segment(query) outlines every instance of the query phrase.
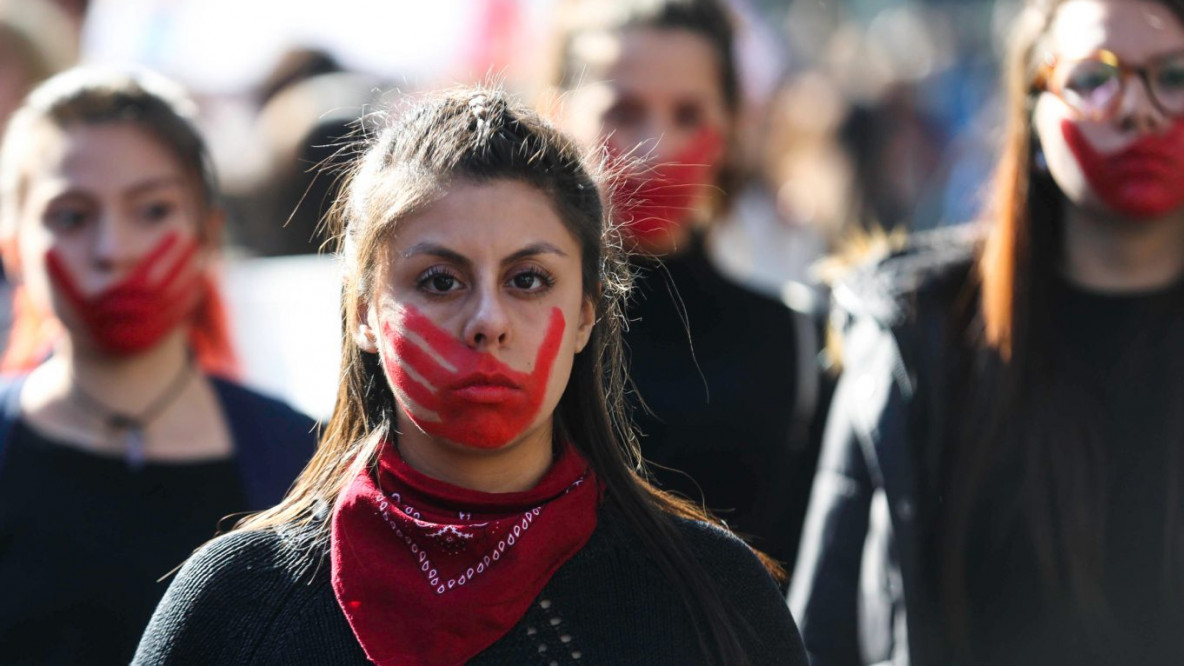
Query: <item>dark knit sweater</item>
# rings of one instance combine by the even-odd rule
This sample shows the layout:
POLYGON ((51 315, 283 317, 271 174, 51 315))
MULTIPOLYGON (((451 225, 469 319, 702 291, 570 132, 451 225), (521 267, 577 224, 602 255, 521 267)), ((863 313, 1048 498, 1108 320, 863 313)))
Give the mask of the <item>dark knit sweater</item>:
MULTIPOLYGON (((165 595, 142 640, 134 661, 137 665, 180 664, 284 664, 289 666, 368 663, 333 595, 327 547, 298 532, 255 531, 230 533, 203 548, 186 563, 165 595)), ((468 663, 487 665, 618 665, 635 664, 683 666, 705 663, 693 625, 677 594, 645 554, 639 540, 624 527, 618 513, 606 504, 590 542, 555 574, 526 614, 509 633, 468 663)), ((797 630, 775 584, 749 549, 739 540, 720 529, 688 521, 678 521, 678 528, 728 601, 734 605, 749 626, 745 638, 755 665, 805 666, 807 662, 797 630)))
POLYGON ((18 420, 8 438, 5 464, 0 469, 0 664, 7 666, 105 666, 127 663, 166 585, 157 581, 183 561, 198 545, 215 535, 220 519, 247 506, 233 459, 178 463, 151 462, 138 469, 129 467, 122 458, 96 454, 43 435, 18 420))

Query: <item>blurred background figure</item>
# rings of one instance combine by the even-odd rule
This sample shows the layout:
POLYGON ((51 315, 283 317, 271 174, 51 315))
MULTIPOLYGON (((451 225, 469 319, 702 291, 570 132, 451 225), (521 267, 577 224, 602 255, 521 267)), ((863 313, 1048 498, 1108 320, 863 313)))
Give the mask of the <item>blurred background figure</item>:
POLYGON ((745 185, 738 134, 742 101, 731 14, 716 0, 572 2, 560 6, 559 64, 553 81, 565 96, 558 112, 562 123, 591 149, 604 148, 611 169, 618 170, 613 200, 616 215, 636 256, 637 291, 627 313, 631 323, 625 337, 629 352, 634 418, 638 424, 644 456, 654 463, 659 486, 702 502, 778 561, 792 563, 817 449, 812 427, 817 407, 826 400, 817 360, 819 335, 815 312, 795 310, 724 275, 707 251, 724 216, 746 212, 732 205, 745 185))
POLYGON ((817 300, 822 295, 808 291, 819 279, 813 271, 816 262, 841 240, 854 213, 852 199, 854 188, 853 160, 840 141, 839 131, 850 109, 838 88, 819 72, 807 70, 788 78, 766 103, 760 124, 753 140, 749 182, 734 206, 735 210, 711 234, 711 253, 721 270, 735 280, 772 297, 794 297, 806 286, 809 297, 817 300))
POLYGON ((32 87, 49 76, 73 64, 78 56, 78 26, 71 22, 71 17, 54 4, 41 0, 0 0, 0 133, 4 129, 7 119, 32 87))
MULTIPOLYGON (((8 119, 31 89, 43 80, 76 62, 78 55, 78 35, 85 3, 53 3, 46 0, 0 0, 0 136, 2 136, 8 119), (60 4, 67 4, 79 12, 71 15, 61 8, 60 4)), ((12 320, 11 285, 0 271, 0 336, 6 336, 12 320)))
POLYGON ((214 270, 224 218, 204 144, 191 120, 194 108, 178 87, 153 75, 80 68, 67 71, 38 86, 12 116, 0 152, 0 250, 8 274, 15 285, 16 318, 2 358, 6 379, 0 385, 0 588, 0 660, 7 664, 126 664, 165 586, 157 581, 218 530, 219 520, 238 512, 267 508, 280 499, 315 447, 314 425, 310 418, 234 382, 238 367, 214 270))
POLYGON ((1005 125, 991 196, 982 227, 916 236, 907 246, 853 272, 833 293, 846 322, 844 374, 836 391, 790 600, 814 664, 1176 664, 1184 661, 1184 525, 1180 501, 1184 479, 1184 354, 1184 67, 1184 4, 1176 0, 1030 0, 1014 25, 1005 78, 1005 125))
POLYGON ((377 78, 344 71, 331 55, 318 49, 299 48, 286 52, 259 88, 259 106, 253 131, 263 157, 256 172, 240 179, 235 185, 237 244, 254 254, 264 256, 317 254, 327 237, 319 227, 336 194, 340 167, 350 155, 365 107, 384 86, 377 78))

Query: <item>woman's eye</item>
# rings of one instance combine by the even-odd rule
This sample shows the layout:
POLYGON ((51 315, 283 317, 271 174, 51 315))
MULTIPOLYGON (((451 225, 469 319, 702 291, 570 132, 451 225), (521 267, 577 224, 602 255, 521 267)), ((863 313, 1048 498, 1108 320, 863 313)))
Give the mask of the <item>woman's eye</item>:
POLYGON ((430 269, 419 278, 417 282, 418 287, 423 290, 432 293, 446 293, 458 290, 464 286, 458 278, 444 269, 430 269))
POLYGON ((49 210, 44 217, 46 225, 52 229, 58 231, 69 231, 80 227, 86 222, 87 214, 84 210, 77 208, 67 208, 66 207, 49 210))
POLYGON ((535 270, 529 270, 514 275, 511 279, 511 283, 514 288, 524 291, 533 292, 541 291, 555 284, 553 278, 545 273, 535 270))
POLYGON ((168 202, 157 202, 144 206, 141 210, 141 214, 144 219, 151 222, 158 222, 168 218, 171 215, 175 208, 173 204, 168 202))
POLYGON ((697 103, 685 103, 677 106, 674 113, 674 122, 676 126, 685 129, 696 129, 704 123, 704 112, 701 106, 697 103))
POLYGON ((1070 75, 1065 84, 1066 89, 1082 94, 1086 94, 1103 87, 1113 81, 1117 80, 1118 75, 1114 68, 1098 65, 1096 66, 1084 66, 1080 67, 1070 75))
POLYGON ((634 100, 625 98, 619 100, 610 107, 605 113, 604 120, 611 125, 621 127, 629 127, 640 124, 644 120, 645 114, 645 110, 642 104, 634 100))
POLYGON ((1159 86, 1162 89, 1176 91, 1184 89, 1184 62, 1177 61, 1165 66, 1160 69, 1156 78, 1159 86))

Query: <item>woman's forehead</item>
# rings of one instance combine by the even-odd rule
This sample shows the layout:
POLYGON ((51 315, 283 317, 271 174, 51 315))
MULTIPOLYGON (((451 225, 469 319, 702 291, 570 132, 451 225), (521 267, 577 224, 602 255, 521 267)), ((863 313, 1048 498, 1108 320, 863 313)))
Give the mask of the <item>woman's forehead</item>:
POLYGON ((1068 59, 1085 57, 1103 49, 1114 52, 1121 59, 1138 64, 1163 54, 1184 48, 1184 27, 1174 12, 1164 4, 1150 0, 1069 0, 1059 6, 1050 29, 1050 46, 1057 56, 1068 59))
POLYGON ((441 197, 397 223, 391 235, 390 249, 396 258, 404 258, 426 247, 441 248, 476 257, 498 257, 516 252, 528 245, 547 244, 575 257, 579 256, 577 240, 557 213, 550 197, 536 187, 514 180, 496 180, 484 183, 461 181, 454 182, 441 197))

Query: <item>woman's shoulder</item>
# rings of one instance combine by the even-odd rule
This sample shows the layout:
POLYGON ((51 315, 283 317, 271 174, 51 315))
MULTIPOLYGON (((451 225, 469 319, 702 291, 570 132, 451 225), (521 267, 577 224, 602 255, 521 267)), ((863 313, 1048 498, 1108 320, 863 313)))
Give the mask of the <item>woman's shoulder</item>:
POLYGON ((752 548, 734 533, 722 527, 703 521, 673 517, 675 526, 710 577, 724 599, 744 620, 744 630, 754 632, 746 640, 755 663, 800 664, 804 666, 806 662, 799 632, 778 584, 752 548))
MULTIPOLYGON (((676 534, 713 579, 720 583, 722 591, 727 595, 750 600, 753 594, 771 593, 775 603, 781 603, 778 585, 753 549, 745 542, 728 529, 711 523, 670 514, 665 514, 676 534)), ((642 540, 628 524, 621 511, 607 501, 601 512, 598 536, 589 546, 596 552, 612 549, 620 555, 627 550, 638 563, 650 561, 642 540)))
POLYGON ((983 240, 983 229, 976 225, 964 225, 914 234, 899 240, 879 243, 834 280, 832 299, 836 312, 849 318, 870 318, 887 327, 896 326, 915 317, 921 308, 945 309, 969 287, 974 287, 973 274, 976 254, 983 240))
MULTIPOLYGON (((915 234, 903 244, 855 268, 834 284, 831 320, 831 357, 842 359, 843 376, 833 401, 870 415, 892 401, 891 385, 899 383, 904 400, 914 395, 919 373, 927 383, 948 359, 944 352, 951 342, 959 344, 966 338, 956 332, 971 324, 978 299, 978 282, 975 276, 976 257, 983 238, 981 227, 967 226, 915 234), (841 390, 844 382, 861 384, 855 392, 841 390)), ((829 422, 836 422, 834 407, 829 422)))
MULTIPOLYGON (((680 587, 691 584, 681 579, 674 584, 646 546, 646 539, 611 500, 601 507, 597 529, 592 539, 567 567, 558 570, 547 590, 547 601, 563 612, 564 626, 579 627, 602 654, 645 655, 645 663, 700 663, 693 621, 687 614, 680 587)), ((726 607, 731 609, 746 631, 756 632, 745 640, 755 664, 805 664, 800 637, 778 585, 755 554, 743 541, 726 529, 705 522, 664 514, 673 538, 700 567, 726 607)))
POLYGON ((283 401, 264 394, 235 381, 222 377, 211 375, 209 379, 231 419, 240 414, 262 422, 271 427, 281 427, 285 430, 306 433, 310 433, 314 430, 316 423, 312 418, 283 401))
POLYGON ((286 586, 295 584, 315 576, 325 552, 324 548, 306 527, 278 528, 237 530, 215 538, 197 550, 184 564, 170 587, 170 595, 182 594, 188 597, 224 597, 228 594, 250 596, 282 591, 286 586))
MULTIPOLYGON (((726 528, 707 522, 663 512, 664 519, 668 521, 676 533, 703 565, 708 567, 735 568, 763 582, 766 578, 772 584, 772 578, 752 549, 741 539, 726 528)), ((641 559, 647 559, 642 539, 626 517, 624 511, 612 501, 604 501, 599 512, 597 529, 586 548, 594 555, 603 551, 628 552, 641 559)))
POLYGON ((704 521, 672 516, 673 525, 702 564, 714 578, 735 583, 743 582, 750 586, 776 588, 777 584, 768 570, 752 548, 738 536, 726 528, 704 521))
POLYGON ((324 547, 309 535, 306 528, 238 530, 214 539, 196 551, 180 569, 158 606, 144 634, 134 664, 236 663, 252 652, 261 641, 266 641, 278 621, 306 616, 304 610, 318 606, 330 581, 324 547))
POLYGON ((283 402, 223 378, 211 377, 210 381, 217 395, 235 444, 235 451, 246 482, 249 507, 254 510, 266 508, 278 502, 313 455, 317 442, 317 425, 312 419, 283 402))

